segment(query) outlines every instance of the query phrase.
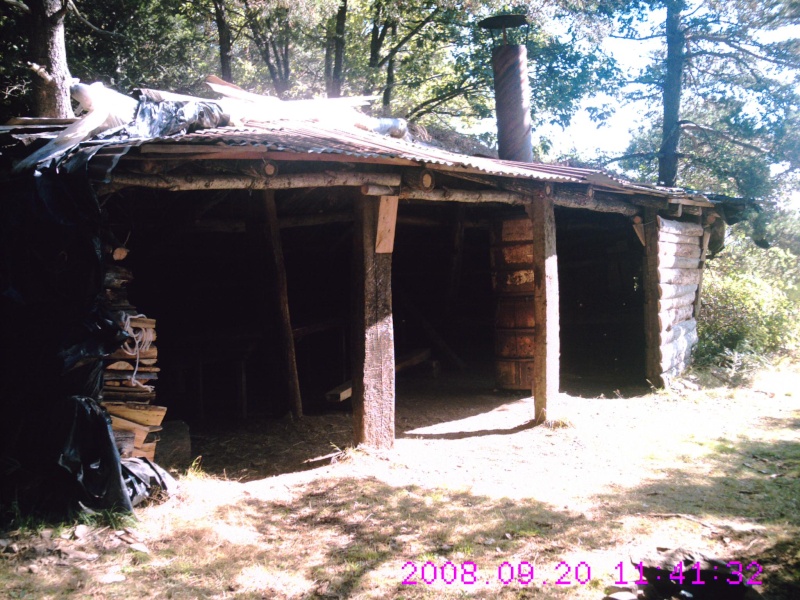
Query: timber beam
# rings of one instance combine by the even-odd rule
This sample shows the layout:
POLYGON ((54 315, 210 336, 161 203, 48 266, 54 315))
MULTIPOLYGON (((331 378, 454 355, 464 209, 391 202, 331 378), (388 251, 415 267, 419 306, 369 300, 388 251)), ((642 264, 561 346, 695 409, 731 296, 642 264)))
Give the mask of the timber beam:
POLYGON ((116 173, 112 175, 111 183, 102 190, 107 192, 126 187, 141 187, 174 191, 209 190, 230 190, 234 189, 253 190, 273 190, 330 187, 359 187, 365 184, 374 184, 386 186, 399 186, 401 182, 401 175, 394 173, 323 172, 278 175, 271 177, 258 177, 230 175, 199 175, 153 176, 124 173, 116 173))
POLYGON ((401 199, 471 203, 498 203, 516 205, 529 204, 531 196, 550 198, 556 206, 622 214, 630 217, 641 213, 640 205, 667 207, 667 202, 654 198, 632 196, 631 201, 619 199, 608 193, 596 194, 590 185, 561 184, 555 185, 541 182, 501 181, 488 177, 463 173, 447 173, 452 175, 488 185, 496 189, 473 190, 441 188, 433 189, 434 177, 430 170, 408 172, 405 176, 398 173, 338 172, 301 173, 258 177, 242 175, 148 175, 129 173, 114 173, 110 184, 101 187, 97 192, 102 195, 127 187, 141 187, 174 191, 211 190, 278 190, 333 187, 360 187, 364 196, 396 196, 401 199), (410 179, 415 185, 407 185, 410 179))
POLYGON ((353 377, 352 395, 354 422, 354 444, 380 449, 393 448, 395 433, 395 364, 391 276, 392 250, 397 210, 397 198, 390 196, 381 198, 361 196, 356 200, 353 283, 354 312, 352 337, 353 377))
POLYGON ((547 407, 549 402, 555 399, 559 391, 560 379, 559 300, 558 269, 556 246, 556 228, 553 199, 546 197, 539 197, 525 207, 532 222, 533 232, 534 323, 534 351, 532 392, 534 400, 534 421, 539 424, 547 418, 547 407))
POLYGON ((364 184, 361 189, 362 194, 368 196, 395 195, 404 200, 414 200, 471 203, 498 203, 523 206, 529 204, 531 196, 550 198, 555 205, 575 209, 582 209, 620 214, 631 217, 641 213, 641 208, 620 200, 594 197, 592 188, 582 192, 570 189, 553 191, 549 186, 543 190, 535 188, 522 189, 515 186, 515 191, 493 190, 463 190, 443 188, 426 191, 403 187, 386 186, 374 184, 364 184))

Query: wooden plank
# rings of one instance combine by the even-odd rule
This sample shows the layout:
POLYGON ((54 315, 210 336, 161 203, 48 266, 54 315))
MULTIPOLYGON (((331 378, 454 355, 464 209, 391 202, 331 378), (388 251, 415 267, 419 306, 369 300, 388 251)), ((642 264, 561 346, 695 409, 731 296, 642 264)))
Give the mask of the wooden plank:
POLYGON ((633 217, 633 227, 634 231, 643 247, 645 244, 645 238, 643 221, 641 216, 637 215, 633 217))
POLYGON ((669 233, 679 235, 695 237, 699 237, 703 235, 703 227, 698 223, 678 221, 665 219, 659 216, 658 218, 660 235, 663 233, 669 233))
POLYGON ((662 372, 660 362, 661 330, 659 319, 658 299, 660 295, 658 273, 658 249, 659 235, 656 209, 647 207, 644 213, 645 239, 645 256, 643 268, 644 305, 645 349, 645 377, 655 387, 663 387, 662 372))
POLYGON ((701 260, 700 265, 700 280, 698 284, 694 306, 694 314, 695 318, 699 318, 701 307, 702 282, 703 278, 711 233, 711 229, 705 231, 703 235, 701 260))
POLYGON ((110 414, 144 426, 157 426, 161 424, 167 411, 167 407, 148 404, 129 402, 120 402, 104 401, 101 404, 110 414))
POLYGON ((155 455, 157 443, 155 442, 151 442, 149 443, 144 443, 140 448, 134 447, 131 453, 131 456, 141 458, 145 458, 151 461, 155 461, 155 455))
POLYGON ((155 399, 156 395, 154 391, 148 391, 142 388, 128 387, 103 387, 102 397, 111 401, 119 401, 124 402, 128 401, 139 402, 149 402, 155 399))
POLYGON ((531 202, 526 208, 533 227, 534 317, 535 325, 534 336, 533 378, 532 392, 534 399, 534 422, 543 422, 547 417, 548 402, 555 399, 559 392, 560 364, 558 264, 556 246, 556 227, 553 200, 545 195, 533 198, 531 202))
POLYGON ((375 252, 379 254, 393 253, 399 197, 395 196, 381 196, 379 200, 378 219, 376 238, 376 245, 375 252))
POLYGON ((276 300, 278 313, 278 342, 280 346, 280 355, 283 362, 283 373, 284 383, 291 411, 295 418, 300 418, 303 414, 295 350, 288 299, 288 288, 279 229, 274 192, 266 190, 258 195, 259 208, 258 214, 262 234, 265 241, 265 257, 268 267, 267 279, 272 288, 272 292, 276 300))
MULTIPOLYGON (((135 356, 128 353, 123 348, 119 348, 107 356, 105 360, 135 360, 135 356)), ((157 359, 158 355, 157 346, 152 346, 146 350, 140 350, 139 355, 140 361, 141 363, 141 359, 157 359)))
POLYGON ((162 430, 162 426, 150 425, 143 425, 111 414, 112 424, 112 428, 117 430, 130 431, 134 432, 134 443, 135 447, 140 447, 145 441, 148 434, 162 430))
POLYGON ((352 381, 347 381, 329 391, 325 394, 326 400, 330 402, 341 402, 351 397, 352 397, 352 381))
POLYGON ((132 362, 124 361, 115 361, 115 362, 107 364, 104 369, 108 370, 133 371, 135 370, 135 366, 132 362))
MULTIPOLYGON (((117 361, 112 363, 107 364, 104 368, 105 371, 118 371, 131 372, 135 370, 135 358, 131 358, 130 360, 117 361)), ((160 373, 160 367, 147 366, 143 366, 140 360, 140 364, 138 367, 138 372, 145 373, 160 373)))
POLYGON ((397 357, 396 364, 396 372, 400 372, 409 368, 420 364, 430 359, 431 357, 431 348, 420 348, 422 349, 417 349, 397 357))
POLYGON ((156 326, 156 319, 147 318, 141 317, 130 318, 130 326, 145 329, 154 329, 156 326))
POLYGON ((374 198, 360 196, 356 202, 356 222, 354 240, 353 296, 354 306, 352 343, 353 359, 353 386, 354 444, 380 449, 393 448, 395 433, 395 370, 392 304, 391 269, 392 253, 376 253, 376 247, 379 212, 379 202, 374 198))

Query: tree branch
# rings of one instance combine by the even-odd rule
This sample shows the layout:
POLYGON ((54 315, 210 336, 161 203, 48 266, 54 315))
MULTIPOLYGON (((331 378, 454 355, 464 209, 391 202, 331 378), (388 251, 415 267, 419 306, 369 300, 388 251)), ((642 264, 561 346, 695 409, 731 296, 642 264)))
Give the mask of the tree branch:
MULTIPOLYGON (((95 26, 83 16, 73 1, 74 0, 67 0, 67 4, 69 11, 77 17, 79 21, 89 28, 93 32, 99 35, 116 38, 123 40, 129 39, 124 35, 116 32, 112 32, 104 30, 95 26)), ((9 1, 11 0, 4 0, 9 1)))
POLYGON ((741 147, 753 150, 763 154, 770 154, 769 150, 754 145, 737 139, 721 131, 689 121, 681 121, 679 124, 683 130, 690 130, 695 129, 704 133, 716 136, 741 147))
POLYGON ((424 19, 416 26, 412 29, 388 52, 386 56, 377 63, 376 67, 379 68, 391 59, 404 47, 406 43, 420 31, 424 27, 433 20, 434 16, 441 10, 437 7, 424 19))
POLYGON ((463 81, 457 89, 439 95, 422 102, 407 112, 405 117, 408 121, 429 113, 437 106, 447 101, 463 95, 467 92, 478 88, 480 86, 476 83, 465 85, 463 81))
POLYGON ((20 11, 24 14, 30 14, 31 10, 29 6, 19 0, 3 0, 3 2, 20 11))
POLYGON ((605 160, 599 163, 604 166, 612 163, 634 158, 656 158, 660 156, 660 152, 645 152, 633 153, 605 160))
POLYGON ((618 35, 612 34, 607 37, 617 39, 621 39, 635 41, 643 41, 653 39, 661 38, 665 37, 665 33, 659 33, 646 36, 638 37, 634 36, 618 35))
MULTIPOLYGON (((779 59, 757 52, 755 52, 732 40, 725 37, 706 34, 691 35, 691 40, 702 40, 714 43, 723 44, 728 46, 733 49, 756 59, 780 66, 795 68, 800 68, 800 62, 779 59)), ((758 50, 763 52, 764 48, 759 44, 754 43, 758 50)))

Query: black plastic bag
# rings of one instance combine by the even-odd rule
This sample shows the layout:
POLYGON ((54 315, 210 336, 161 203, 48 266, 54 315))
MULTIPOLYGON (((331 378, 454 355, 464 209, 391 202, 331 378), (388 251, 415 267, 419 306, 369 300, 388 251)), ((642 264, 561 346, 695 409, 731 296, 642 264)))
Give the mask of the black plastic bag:
POLYGON ((145 458, 123 458, 120 463, 124 482, 132 505, 136 506, 143 502, 160 494, 170 494, 175 492, 178 484, 172 476, 159 466, 145 458))

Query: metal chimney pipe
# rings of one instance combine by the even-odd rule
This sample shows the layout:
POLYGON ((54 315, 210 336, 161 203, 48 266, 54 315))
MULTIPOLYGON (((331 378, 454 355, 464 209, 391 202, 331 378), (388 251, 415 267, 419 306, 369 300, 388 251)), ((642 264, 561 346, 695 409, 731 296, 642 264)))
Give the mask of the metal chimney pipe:
POLYGON ((527 51, 524 45, 502 45, 494 48, 492 57, 494 77, 499 156, 501 159, 522 162, 533 162, 533 155, 531 139, 530 92, 527 70, 527 51))

